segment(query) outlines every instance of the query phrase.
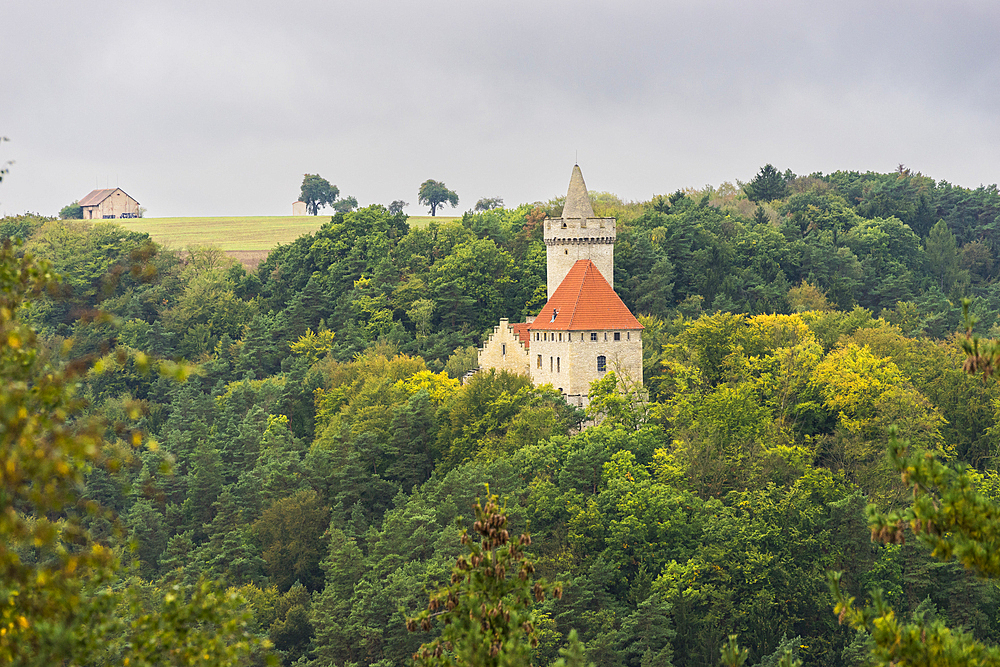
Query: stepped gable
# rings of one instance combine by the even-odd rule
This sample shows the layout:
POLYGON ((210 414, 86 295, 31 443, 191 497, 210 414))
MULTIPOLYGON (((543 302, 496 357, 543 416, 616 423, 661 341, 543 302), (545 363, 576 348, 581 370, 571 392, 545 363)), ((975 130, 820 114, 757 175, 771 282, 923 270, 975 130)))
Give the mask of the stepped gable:
POLYGON ((586 186, 579 165, 574 165, 564 207, 561 218, 566 219, 574 219, 578 218, 587 219, 595 217, 586 186))
POLYGON ((594 264, 587 259, 577 261, 535 319, 525 327, 530 330, 552 330, 567 331, 590 330, 640 330, 644 328, 632 314, 594 264))
POLYGON ((530 349, 530 333, 528 329, 530 323, 517 323, 509 325, 510 328, 527 350, 530 349))

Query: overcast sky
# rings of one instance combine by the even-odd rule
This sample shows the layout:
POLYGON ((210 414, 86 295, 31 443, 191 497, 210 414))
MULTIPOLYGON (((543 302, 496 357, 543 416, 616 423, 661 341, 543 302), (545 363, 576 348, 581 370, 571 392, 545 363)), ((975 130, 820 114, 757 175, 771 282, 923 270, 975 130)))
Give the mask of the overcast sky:
POLYGON ((482 197, 499 195, 509 205, 564 195, 576 156, 591 190, 611 191, 626 199, 645 199, 683 187, 750 179, 764 162, 801 174, 849 169, 887 172, 902 163, 918 172, 970 188, 997 182, 1000 153, 1000 6, 997 0, 784 2, 643 1, 587 2, 432 0, 413 1, 3 0, 0 4, 0 136, 0 163, 15 160, 0 188, 0 215, 34 211, 49 215, 95 188, 120 186, 148 209, 147 216, 289 215, 304 173, 318 173, 364 204, 404 199, 411 214, 427 214, 416 205, 418 184, 431 177, 458 192, 461 212, 482 197))

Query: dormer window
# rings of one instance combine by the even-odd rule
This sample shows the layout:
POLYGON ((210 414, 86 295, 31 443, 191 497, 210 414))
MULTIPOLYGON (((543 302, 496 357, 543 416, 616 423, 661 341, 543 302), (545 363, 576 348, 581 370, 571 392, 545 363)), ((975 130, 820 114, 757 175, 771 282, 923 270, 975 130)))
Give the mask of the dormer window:
POLYGON ((552 316, 550 322, 554 322, 558 314, 558 309, 553 308, 552 316))

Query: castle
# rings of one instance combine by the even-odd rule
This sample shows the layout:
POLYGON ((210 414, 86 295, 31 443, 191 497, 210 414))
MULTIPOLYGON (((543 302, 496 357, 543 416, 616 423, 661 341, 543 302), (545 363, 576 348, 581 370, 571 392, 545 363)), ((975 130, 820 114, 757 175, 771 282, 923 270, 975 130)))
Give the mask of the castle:
POLYGON ((535 385, 551 383, 573 404, 585 408, 591 383, 612 370, 621 379, 642 384, 642 326, 613 290, 615 218, 595 218, 580 167, 574 165, 562 217, 557 219, 546 218, 544 222, 547 268, 547 302, 538 315, 523 323, 512 324, 503 318, 479 351, 480 369, 496 369, 528 374, 535 385))

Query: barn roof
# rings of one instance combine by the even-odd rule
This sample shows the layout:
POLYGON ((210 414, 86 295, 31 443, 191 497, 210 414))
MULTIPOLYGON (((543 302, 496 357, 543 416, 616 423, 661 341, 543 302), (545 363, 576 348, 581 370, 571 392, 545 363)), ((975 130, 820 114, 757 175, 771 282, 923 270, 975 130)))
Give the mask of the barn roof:
MULTIPOLYGON (((79 206, 94 206, 98 205, 115 192, 122 190, 119 188, 111 188, 109 189, 100 189, 94 190, 81 200, 79 202, 79 206)), ((121 191, 124 195, 131 197, 123 191, 121 191)))
POLYGON ((591 260, 585 259, 576 262, 533 322, 527 325, 528 330, 558 330, 562 331, 593 330, 640 330, 644 328, 632 314, 591 260))

